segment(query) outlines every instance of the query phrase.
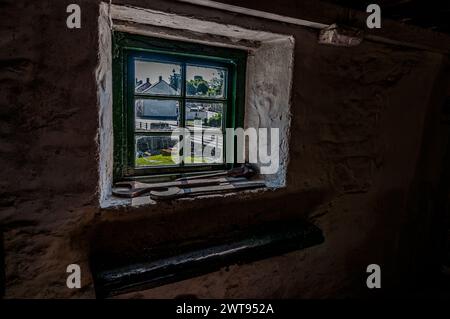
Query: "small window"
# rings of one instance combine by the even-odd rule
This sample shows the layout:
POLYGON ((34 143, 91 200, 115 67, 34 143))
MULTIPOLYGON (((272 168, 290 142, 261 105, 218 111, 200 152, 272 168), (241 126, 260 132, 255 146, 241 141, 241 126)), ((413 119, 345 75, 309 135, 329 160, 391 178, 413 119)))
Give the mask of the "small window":
POLYGON ((237 128, 243 126, 244 107, 246 52, 240 50, 214 47, 197 44, 165 40, 117 32, 113 32, 114 137, 114 180, 137 176, 172 175, 228 169, 233 167, 233 163, 226 163, 226 152, 235 150, 226 150, 225 139, 226 128, 237 128), (193 133, 188 141, 191 146, 181 148, 183 135, 176 135, 182 130, 193 133), (214 145, 212 152, 198 152, 208 146, 214 145))

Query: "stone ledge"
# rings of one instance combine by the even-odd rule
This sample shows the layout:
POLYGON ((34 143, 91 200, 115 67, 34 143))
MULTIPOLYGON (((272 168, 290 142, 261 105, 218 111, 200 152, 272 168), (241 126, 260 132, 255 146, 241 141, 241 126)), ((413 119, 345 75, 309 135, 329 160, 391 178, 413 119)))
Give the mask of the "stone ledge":
POLYGON ((324 241, 322 231, 312 224, 298 220, 260 225, 238 230, 218 237, 201 239, 195 238, 189 241, 177 242, 142 249, 141 255, 128 256, 126 252, 120 255, 105 252, 100 255, 91 256, 91 265, 97 297, 103 298, 130 292, 147 289, 213 272, 230 265, 247 263, 279 255, 320 244, 324 241))

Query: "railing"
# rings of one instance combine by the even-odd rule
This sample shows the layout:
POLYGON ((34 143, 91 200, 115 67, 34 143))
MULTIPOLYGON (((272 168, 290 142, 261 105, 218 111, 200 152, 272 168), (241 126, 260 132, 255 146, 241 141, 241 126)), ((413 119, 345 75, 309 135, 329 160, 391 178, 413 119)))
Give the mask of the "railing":
POLYGON ((148 122, 135 121, 137 122, 135 122, 136 126, 136 129, 147 130, 149 130, 151 127, 148 122))

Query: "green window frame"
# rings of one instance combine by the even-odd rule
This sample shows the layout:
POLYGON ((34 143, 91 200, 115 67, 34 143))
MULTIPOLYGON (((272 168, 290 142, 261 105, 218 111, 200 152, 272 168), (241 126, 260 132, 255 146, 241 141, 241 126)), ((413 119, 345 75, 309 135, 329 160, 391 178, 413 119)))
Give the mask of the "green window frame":
MULTIPOLYGON (((112 55, 113 77, 113 112, 114 146, 114 181, 129 179, 144 178, 152 176, 165 176, 169 175, 178 176, 189 173, 231 169, 235 164, 226 162, 225 128, 234 128, 243 127, 245 95, 245 75, 247 52, 241 50, 177 41, 156 38, 120 32, 113 32, 113 50, 112 55), (183 163, 175 165, 136 167, 135 162, 136 151, 135 138, 136 131, 135 114, 135 98, 142 99, 169 99, 178 101, 180 119, 178 123, 179 127, 186 127, 185 110, 187 102, 223 103, 224 107, 222 111, 223 155, 223 163, 205 163, 193 165, 187 165, 183 163), (147 94, 140 94, 135 92, 135 64, 135 60, 177 63, 181 66, 181 94, 176 96, 166 96, 147 94), (227 70, 228 75, 224 84, 224 98, 190 96, 186 95, 186 65, 191 65, 222 68, 227 70)), ((171 132, 145 132, 139 131, 138 135, 163 135, 170 136, 171 132)))

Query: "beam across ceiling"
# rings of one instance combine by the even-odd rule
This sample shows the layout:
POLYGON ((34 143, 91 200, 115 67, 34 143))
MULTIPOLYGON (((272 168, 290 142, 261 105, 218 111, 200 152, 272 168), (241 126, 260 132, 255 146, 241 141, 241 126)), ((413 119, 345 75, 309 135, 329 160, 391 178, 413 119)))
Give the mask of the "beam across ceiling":
POLYGON ((233 0, 223 0, 219 1, 203 0, 177 0, 177 1, 210 8, 276 21, 309 28, 320 29, 324 28, 336 22, 347 21, 350 26, 357 27, 363 30, 365 34, 364 38, 371 41, 386 43, 446 54, 450 53, 450 36, 445 34, 428 30, 413 26, 400 23, 389 19, 382 19, 382 27, 379 29, 368 29, 366 26, 367 13, 345 8, 329 3, 322 2, 315 0, 304 0, 300 1, 278 0, 276 6, 273 5, 273 1, 249 0, 245 1, 233 0))

